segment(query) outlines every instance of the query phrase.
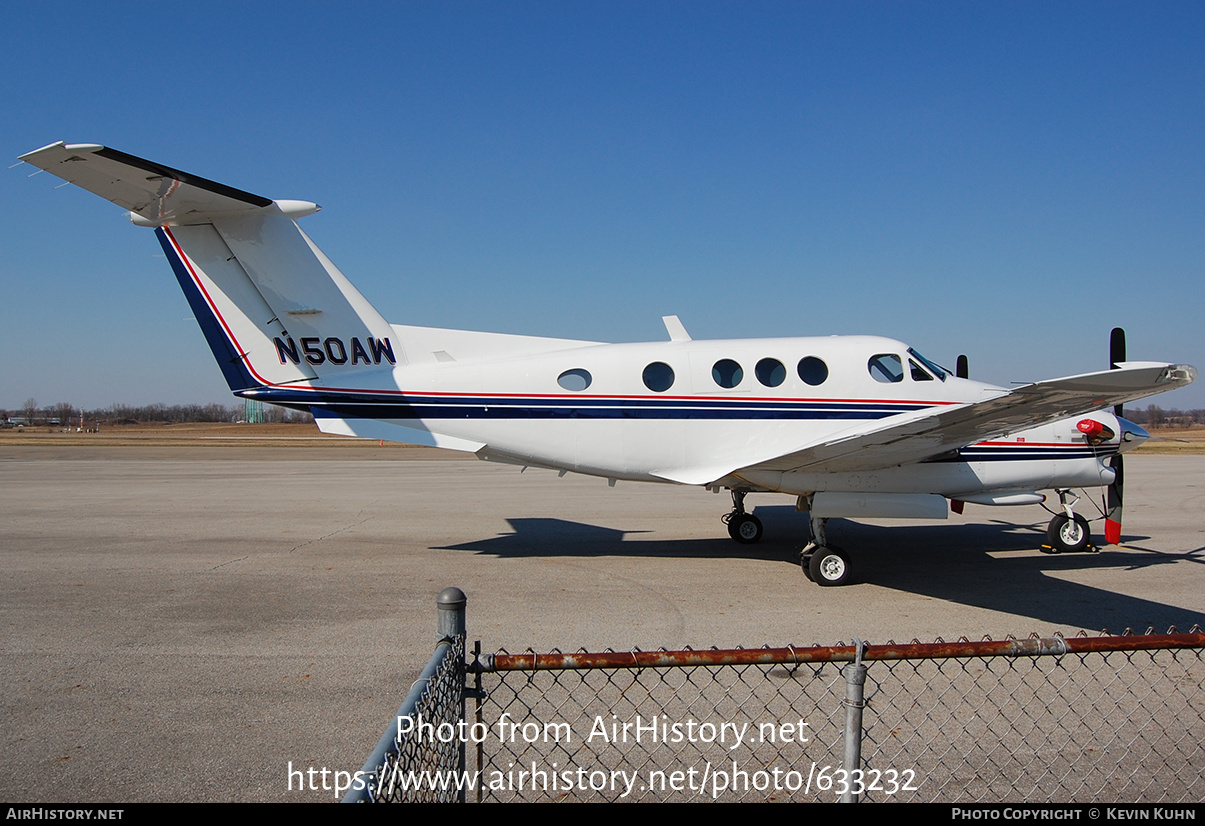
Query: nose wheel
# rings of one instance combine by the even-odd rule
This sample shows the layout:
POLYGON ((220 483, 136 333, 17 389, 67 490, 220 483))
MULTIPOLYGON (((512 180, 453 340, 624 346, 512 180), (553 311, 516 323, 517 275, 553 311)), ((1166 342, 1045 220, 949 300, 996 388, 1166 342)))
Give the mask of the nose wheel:
POLYGON ((1047 527, 1047 542, 1040 547, 1042 552, 1052 554, 1084 552, 1092 552, 1098 550, 1091 543, 1090 527, 1086 518, 1073 512, 1073 508, 1079 498, 1069 490, 1057 490, 1063 511, 1054 515, 1047 527))
POLYGON ((1081 515, 1075 513, 1071 519, 1065 514, 1060 513, 1055 515, 1050 522, 1047 529, 1047 544, 1041 549, 1049 553, 1070 553, 1094 550, 1090 542, 1090 533, 1089 522, 1081 515))

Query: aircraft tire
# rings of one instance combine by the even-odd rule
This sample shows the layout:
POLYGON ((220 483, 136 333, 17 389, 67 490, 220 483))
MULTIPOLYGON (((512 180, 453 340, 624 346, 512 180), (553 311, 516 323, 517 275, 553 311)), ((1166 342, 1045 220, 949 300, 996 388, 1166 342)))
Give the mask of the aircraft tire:
POLYGON ((746 514, 733 514, 728 522, 728 530, 731 538, 740 544, 755 544, 761 540, 763 532, 763 525, 755 515, 744 513, 746 514))
POLYGON ((851 568, 848 556, 840 549, 828 547, 818 547, 811 555, 808 566, 809 578, 820 586, 827 587, 838 586, 846 584, 850 581, 851 568))
POLYGON ((1050 546, 1059 553, 1069 553, 1085 551, 1088 547, 1090 540, 1090 530, 1088 522, 1082 515, 1076 514, 1073 522, 1064 514, 1055 514, 1049 524, 1047 531, 1047 538, 1050 546))

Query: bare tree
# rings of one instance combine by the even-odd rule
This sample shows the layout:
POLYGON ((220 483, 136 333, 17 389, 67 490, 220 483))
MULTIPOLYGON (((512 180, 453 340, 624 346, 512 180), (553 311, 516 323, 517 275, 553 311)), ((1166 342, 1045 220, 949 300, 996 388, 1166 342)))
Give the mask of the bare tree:
POLYGON ((71 403, 65 402, 58 402, 51 407, 50 411, 53 417, 58 419, 61 425, 71 425, 78 417, 78 411, 71 403))

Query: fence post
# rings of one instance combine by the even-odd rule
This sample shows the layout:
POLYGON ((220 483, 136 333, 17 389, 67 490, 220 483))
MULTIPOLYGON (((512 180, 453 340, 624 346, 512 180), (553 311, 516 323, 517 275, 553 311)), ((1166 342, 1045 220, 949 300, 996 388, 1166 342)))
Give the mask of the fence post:
POLYGON ((466 633, 466 608, 467 598, 463 591, 456 587, 449 587, 441 591, 437 599, 438 617, 438 632, 441 638, 451 639, 466 633))
POLYGON ((845 698, 846 718, 844 737, 844 767, 847 784, 846 789, 841 798, 842 803, 858 802, 860 796, 853 791, 855 787, 855 778, 861 781, 860 762, 860 750, 862 734, 862 722, 864 703, 864 689, 867 667, 861 663, 866 642, 854 636, 855 654, 855 662, 843 668, 842 673, 846 682, 846 694, 845 698))
MULTIPOLYGON (((443 589, 437 598, 438 633, 442 639, 459 640, 459 649, 455 653, 459 661, 458 678, 461 687, 459 703, 459 720, 464 723, 466 716, 466 701, 464 689, 465 677, 465 657, 466 611, 467 597, 461 589, 453 586, 443 589)), ((461 737, 458 750, 458 771, 463 775, 467 767, 466 742, 461 737)), ((458 797, 460 803, 466 802, 466 791, 461 787, 458 797)))
MULTIPOLYGON (((393 721, 385 731, 357 777, 373 779, 370 782, 354 785, 343 798, 343 803, 374 802, 379 800, 381 783, 390 758, 400 758, 400 733, 397 721, 414 714, 431 683, 450 654, 456 657, 456 672, 453 676, 458 694, 457 708, 462 722, 465 714, 465 606, 468 600, 460 588, 450 587, 443 590, 437 598, 437 629, 440 639, 431 658, 411 687, 393 721)), ((465 745, 462 739, 458 751, 458 771, 465 771, 465 745)), ((464 791, 460 790, 460 802, 464 802, 464 791)))

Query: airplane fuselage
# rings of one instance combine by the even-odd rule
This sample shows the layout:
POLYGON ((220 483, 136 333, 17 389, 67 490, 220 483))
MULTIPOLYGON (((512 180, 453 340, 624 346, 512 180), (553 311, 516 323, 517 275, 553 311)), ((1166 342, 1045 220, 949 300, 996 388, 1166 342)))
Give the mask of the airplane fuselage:
POLYGON ((951 375, 897 340, 868 336, 846 336, 606 344, 423 328, 399 328, 399 339, 408 341, 405 364, 386 370, 352 370, 324 377, 323 389, 278 387, 251 391, 247 395, 310 407, 324 430, 378 438, 390 438, 476 450, 485 458, 633 481, 680 482, 803 495, 819 491, 937 494, 951 498, 974 493, 1107 485, 1113 476, 1105 461, 1121 447, 1122 427, 1110 412, 1093 415, 1116 436, 1094 447, 1075 426, 1083 416, 1015 432, 926 461, 856 473, 759 471, 711 476, 693 464, 706 455, 711 468, 780 455, 816 442, 828 442, 885 418, 979 402, 1008 392, 1003 388, 951 375), (491 350, 509 354, 491 358, 491 350))

